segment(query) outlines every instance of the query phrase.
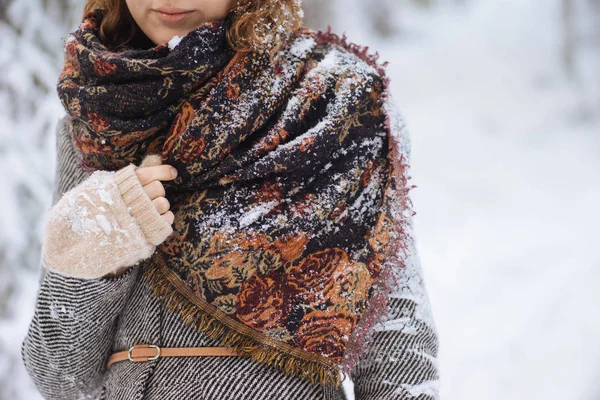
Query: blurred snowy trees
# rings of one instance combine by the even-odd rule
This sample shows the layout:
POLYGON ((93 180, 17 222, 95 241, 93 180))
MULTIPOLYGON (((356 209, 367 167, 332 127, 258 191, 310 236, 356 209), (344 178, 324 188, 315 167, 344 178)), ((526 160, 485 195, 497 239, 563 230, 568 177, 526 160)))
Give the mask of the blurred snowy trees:
MULTIPOLYGON (((403 0, 382 0, 355 2, 340 0, 332 0, 328 1, 318 0, 304 0, 305 14, 305 24, 311 27, 325 30, 328 25, 335 25, 335 20, 347 17, 349 13, 359 13, 362 23, 378 35, 382 37, 390 36, 397 32, 398 27, 394 18, 394 10, 402 6, 403 0), (343 10, 343 13, 335 13, 334 10, 343 10)), ((412 2, 420 3, 424 0, 409 0, 412 2)))
MULTIPOLYGON (((0 203, 0 218, 2 225, 0 232, 0 276, 8 268, 37 269, 39 237, 40 215, 48 205, 48 187, 53 179, 52 160, 53 143, 52 130, 62 111, 54 88, 62 59, 62 46, 61 37, 75 20, 75 3, 62 0, 5 1, 0 4, 0 162, 4 171, 11 171, 4 179, 4 198, 0 203)), ((4 286, 13 279, 0 279, 4 286)))
POLYGON ((561 9, 562 19, 561 24, 563 41, 562 56, 563 65, 567 74, 574 79, 578 78, 578 62, 583 57, 587 57, 585 53, 591 49, 600 49, 600 0, 589 0, 585 1, 577 0, 562 0, 562 5, 561 9))
MULTIPOLYGON (((305 24, 313 28, 325 30, 330 24, 334 29, 338 22, 349 19, 360 25, 374 36, 382 38, 387 38, 399 33, 401 28, 398 16, 402 9, 411 8, 417 8, 426 9, 450 0, 381 0, 361 1, 335 0, 304 0, 305 16, 305 24)), ((451 0, 450 1, 460 2, 464 0, 451 0)))
POLYGON ((54 176, 54 142, 53 129, 62 111, 56 97, 54 87, 62 60, 61 37, 75 19, 78 2, 62 0, 0 0, 0 165, 3 189, 0 204, 0 399, 34 398, 27 389, 31 385, 24 373, 20 357, 20 346, 31 312, 31 307, 37 288, 40 263, 40 234, 42 226, 42 217, 50 205, 51 187, 54 176))

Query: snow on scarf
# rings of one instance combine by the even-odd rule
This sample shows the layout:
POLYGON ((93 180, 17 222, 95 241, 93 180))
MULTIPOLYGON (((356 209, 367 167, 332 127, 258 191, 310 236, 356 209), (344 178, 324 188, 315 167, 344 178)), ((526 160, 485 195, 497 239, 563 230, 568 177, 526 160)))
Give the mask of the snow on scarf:
POLYGON ((408 136, 390 104, 384 71, 376 57, 332 33, 301 28, 287 40, 263 52, 233 52, 226 42, 227 19, 206 23, 176 41, 148 49, 130 48, 112 53, 100 42, 98 28, 103 12, 88 13, 78 30, 65 39, 65 64, 58 83, 59 96, 73 123, 79 125, 74 141, 88 169, 115 170, 134 162, 137 166, 146 154, 160 153, 163 162, 177 167, 178 178, 163 183, 175 217, 172 234, 158 246, 143 274, 156 294, 185 321, 225 346, 234 346, 240 354, 311 381, 340 385, 340 372, 352 372, 375 325, 386 313, 386 299, 404 265, 412 210, 408 194, 408 136))

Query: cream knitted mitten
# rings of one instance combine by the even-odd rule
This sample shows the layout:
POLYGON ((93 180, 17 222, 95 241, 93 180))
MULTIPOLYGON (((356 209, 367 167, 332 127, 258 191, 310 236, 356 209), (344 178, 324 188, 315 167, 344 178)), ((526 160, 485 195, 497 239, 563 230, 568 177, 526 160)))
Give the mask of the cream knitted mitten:
MULTIPOLYGON (((136 165, 130 164, 117 171, 96 171, 84 181, 64 194, 51 210, 46 222, 42 247, 42 264, 46 268, 66 276, 84 279, 93 279, 113 276, 153 254, 157 245, 163 242, 173 231, 172 226, 159 214, 135 173, 136 165)), ((147 155, 139 166, 161 165, 160 155, 147 155)))

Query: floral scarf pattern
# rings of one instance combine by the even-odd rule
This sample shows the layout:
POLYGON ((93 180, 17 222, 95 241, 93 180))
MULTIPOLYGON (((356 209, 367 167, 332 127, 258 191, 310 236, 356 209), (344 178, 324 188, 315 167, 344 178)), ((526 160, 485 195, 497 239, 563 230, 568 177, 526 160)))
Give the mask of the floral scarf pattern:
POLYGON ((82 153, 85 168, 115 170, 132 163, 139 164, 146 154, 161 153, 163 163, 175 166, 179 173, 177 179, 163 183, 175 217, 173 234, 159 245, 144 273, 155 293, 187 323, 243 355, 315 382, 340 384, 340 371, 349 372, 358 360, 375 323, 385 314, 385 298, 401 270, 411 210, 406 175, 408 164, 400 140, 401 125, 393 123, 387 103, 387 82, 382 67, 365 50, 331 34, 301 28, 286 41, 261 52, 234 52, 226 42, 227 19, 206 23, 184 36, 176 46, 160 45, 149 49, 129 48, 113 53, 99 39, 98 27, 103 14, 99 10, 86 15, 80 27, 65 39, 65 64, 58 83, 59 96, 73 124, 77 124, 75 146, 82 153))

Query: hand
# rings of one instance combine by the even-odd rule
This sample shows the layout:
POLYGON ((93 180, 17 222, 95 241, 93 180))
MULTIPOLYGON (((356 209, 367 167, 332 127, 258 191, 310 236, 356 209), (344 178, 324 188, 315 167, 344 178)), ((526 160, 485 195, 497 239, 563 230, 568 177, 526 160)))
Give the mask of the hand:
POLYGON ((165 196, 166 192, 161 181, 173 180, 177 175, 177 170, 170 165, 166 164, 136 168, 135 172, 143 187, 157 210, 169 224, 173 224, 174 218, 173 212, 169 210, 171 205, 165 196))

